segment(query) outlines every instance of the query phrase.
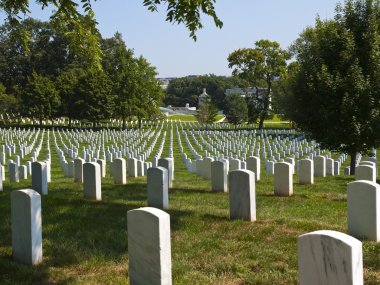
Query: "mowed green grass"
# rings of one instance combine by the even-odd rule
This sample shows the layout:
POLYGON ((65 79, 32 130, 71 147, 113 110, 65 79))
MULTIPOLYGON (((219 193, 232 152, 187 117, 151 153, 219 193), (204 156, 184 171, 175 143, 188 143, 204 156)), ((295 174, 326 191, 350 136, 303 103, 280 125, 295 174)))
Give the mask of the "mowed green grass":
MULTIPOLYGON (((197 120, 195 116, 193 115, 170 115, 170 116, 165 118, 165 120, 168 119, 168 120, 187 121, 192 121, 196 122, 197 120)), ((225 117, 224 115, 218 115, 215 117, 215 121, 218 121, 225 117)))
MULTIPOLYGON (((173 284, 221 284, 232 285, 255 284, 297 284, 297 237, 302 234, 317 230, 326 229, 347 232, 347 215, 346 186, 353 178, 343 176, 322 178, 317 178, 315 184, 310 186, 299 186, 297 176, 294 177, 294 196, 287 198, 274 197, 273 192, 273 177, 262 174, 262 179, 256 185, 257 222, 231 221, 229 217, 229 204, 228 193, 211 193, 211 182, 186 171, 179 154, 176 135, 174 135, 175 171, 175 181, 169 195, 171 226, 172 264, 173 284)), ((109 176, 102 181, 102 202, 83 199, 82 185, 73 183, 71 178, 64 178, 60 169, 55 151, 51 141, 53 182, 49 184, 49 194, 42 197, 43 249, 44 260, 42 264, 34 267, 25 266, 12 261, 11 254, 10 193, 14 190, 31 187, 31 179, 15 184, 4 183, 5 191, 0 193, 0 284, 129 284, 128 276, 127 227, 127 211, 133 209, 146 206, 146 178, 128 178, 128 185, 115 186, 109 176)), ((374 242, 363 241, 365 284, 380 284, 380 245, 374 242)), ((39 157, 44 158, 44 146, 39 157)))

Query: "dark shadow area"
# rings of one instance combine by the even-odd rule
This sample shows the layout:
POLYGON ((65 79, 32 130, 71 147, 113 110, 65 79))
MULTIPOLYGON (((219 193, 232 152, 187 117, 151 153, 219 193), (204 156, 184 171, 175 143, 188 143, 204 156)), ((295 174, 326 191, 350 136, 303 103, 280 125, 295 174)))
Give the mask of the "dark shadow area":
MULTIPOLYGON (((44 260, 41 265, 33 267, 25 266, 13 261, 11 255, 11 224, 10 193, 1 193, 0 198, 0 212, 1 216, 0 225, 0 284, 48 284, 52 277, 49 268, 56 267, 66 267, 84 263, 88 260, 99 260, 116 262, 124 259, 128 249, 127 212, 133 209, 147 206, 146 199, 146 185, 142 183, 132 183, 125 185, 103 185, 103 201, 95 201, 77 197, 83 193, 76 191, 62 191, 53 190, 47 195, 42 197, 43 252, 44 260)), ((181 217, 191 214, 188 212, 172 209, 167 211, 170 215, 172 232, 180 229, 182 224, 181 217)), ((58 284, 64 284, 73 283, 70 276, 60 276, 58 284)))
POLYGON ((211 214, 206 214, 201 217, 203 217, 205 221, 213 222, 214 221, 230 221, 232 220, 228 217, 224 216, 219 216, 211 214))

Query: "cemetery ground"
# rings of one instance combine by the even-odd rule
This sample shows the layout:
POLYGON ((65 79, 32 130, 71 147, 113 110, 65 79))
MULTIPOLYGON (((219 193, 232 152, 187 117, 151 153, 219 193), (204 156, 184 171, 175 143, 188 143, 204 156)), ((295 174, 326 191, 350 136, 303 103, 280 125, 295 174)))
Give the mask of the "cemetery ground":
MULTIPOLYGON (((265 173, 262 161, 261 180, 256 183, 257 222, 229 220, 229 193, 211 192, 211 180, 207 180, 187 171, 178 148, 178 139, 174 134, 173 139, 175 170, 174 187, 169 190, 169 209, 164 211, 170 214, 171 226, 172 268, 173 284, 221 284, 232 285, 255 284, 298 284, 297 236, 322 229, 347 233, 347 184, 354 178, 343 175, 315 178, 315 185, 298 185, 298 175, 294 175, 294 195, 290 197, 275 197, 273 193, 273 176, 265 173)), ((0 284, 129 284, 128 274, 127 211, 147 206, 146 177, 128 178, 127 185, 115 185, 107 170, 107 177, 102 179, 102 201, 95 201, 83 198, 83 184, 73 182, 73 178, 64 177, 55 148, 51 146, 52 172, 52 181, 49 185, 49 194, 42 196, 43 263, 32 268, 18 263, 12 260, 10 209, 10 191, 32 187, 30 177, 17 183, 4 182, 4 191, 0 193, 0 284)), ((380 284, 380 246, 377 242, 363 241, 363 252, 365 284, 380 284)), ((161 158, 168 155, 169 135, 167 139, 161 158)), ((44 140, 40 155, 44 159, 46 149, 44 140)), ((49 142, 53 146, 52 135, 49 142)), ((348 164, 348 159, 342 167, 348 164)))

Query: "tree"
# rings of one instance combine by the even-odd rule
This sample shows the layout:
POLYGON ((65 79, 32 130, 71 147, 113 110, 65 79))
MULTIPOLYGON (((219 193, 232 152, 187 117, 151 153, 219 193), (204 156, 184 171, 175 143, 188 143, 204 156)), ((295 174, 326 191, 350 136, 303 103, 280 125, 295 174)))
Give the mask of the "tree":
POLYGON ((126 126, 126 121, 127 117, 131 117, 133 115, 135 106, 135 99, 134 99, 138 85, 137 71, 138 69, 137 61, 133 56, 133 51, 127 48, 122 38, 120 33, 116 33, 112 38, 103 40, 102 43, 103 56, 102 61, 103 69, 112 80, 112 88, 115 95, 116 104, 114 106, 113 115, 117 118, 121 118, 124 129, 126 126))
MULTIPOLYGON (((299 65, 297 61, 293 61, 288 65, 287 70, 287 76, 278 81, 274 82, 273 89, 273 98, 272 102, 274 111, 282 120, 291 120, 291 114, 294 110, 293 106, 294 104, 293 100, 292 87, 294 83, 296 74, 299 70, 299 65)), ((295 122, 291 121, 293 128, 295 122)))
POLYGON ((4 85, 0 83, 0 109, 1 121, 3 121, 3 123, 7 123, 7 120, 10 114, 16 112, 18 108, 18 103, 16 97, 10 94, 6 94, 6 89, 4 85))
POLYGON ((126 118, 134 116, 138 118, 140 128, 143 118, 148 118, 159 113, 159 107, 163 97, 163 93, 158 81, 156 78, 157 74, 155 67, 151 66, 149 62, 144 57, 134 58, 132 50, 128 49, 121 37, 121 33, 117 33, 110 39, 106 39, 102 41, 103 58, 102 62, 104 70, 112 80, 112 87, 116 102, 113 113, 115 117, 121 118, 123 123, 123 129, 126 125, 126 118))
POLYGON ((247 116, 248 110, 246 102, 243 97, 242 97, 238 94, 227 94, 225 100, 225 104, 224 115, 225 113, 227 119, 230 123, 234 124, 236 129, 238 124, 240 124, 246 121, 247 120, 247 116))
POLYGON ((317 18, 315 27, 306 29, 295 43, 293 49, 299 64, 299 69, 291 85, 292 95, 292 111, 289 115, 297 124, 300 128, 310 134, 321 143, 322 147, 345 152, 351 156, 351 173, 355 172, 356 156, 358 152, 367 152, 373 147, 379 146, 380 140, 379 130, 380 126, 380 59, 379 55, 380 49, 380 1, 368 0, 348 0, 344 6, 338 5, 336 11, 335 19, 330 21, 322 21, 317 18))
POLYGON ((273 81, 285 75, 287 65, 286 60, 290 58, 290 56, 288 52, 280 48, 279 43, 266 40, 261 40, 256 42, 254 48, 249 48, 239 49, 233 52, 228 56, 229 68, 233 68, 233 74, 246 80, 250 85, 256 89, 255 93, 248 101, 255 101, 250 104, 251 108, 255 108, 258 110, 251 110, 252 115, 258 111, 260 120, 259 127, 262 130, 264 121, 268 113, 270 107, 271 93, 273 81), (263 93, 259 87, 265 87, 265 91, 263 93))
MULTIPOLYGON (((69 25, 71 28, 68 34, 71 39, 71 47, 79 54, 90 56, 90 65, 96 68, 100 68, 101 64, 101 51, 100 46, 101 38, 96 28, 97 23, 95 17, 91 4, 97 0, 81 0, 80 4, 73 0, 60 1, 52 0, 41 0, 36 2, 41 5, 42 9, 48 6, 56 8, 51 17, 56 27, 69 25)), ((216 15, 214 6, 215 0, 192 1, 184 0, 144 0, 143 5, 153 12, 158 10, 158 6, 166 5, 167 21, 172 23, 185 24, 192 38, 196 41, 196 31, 202 28, 201 18, 202 14, 212 17, 216 26, 221 28, 223 24, 216 15)), ((23 42, 23 46, 27 49, 31 33, 19 26, 19 14, 24 14, 24 16, 29 13, 29 1, 21 0, 10 1, 8 0, 0 0, 0 10, 6 13, 8 22, 17 33, 17 37, 23 42)))
POLYGON ((79 79, 85 76, 85 72, 83 69, 76 67, 69 67, 60 73, 56 78, 55 82, 56 88, 59 94, 61 101, 60 115, 68 118, 69 123, 69 127, 71 127, 73 119, 81 119, 80 114, 78 107, 77 101, 81 99, 77 97, 76 91, 79 83, 79 79))
POLYGON ((22 93, 22 104, 23 108, 20 108, 21 113, 26 116, 38 119, 41 126, 43 119, 52 119, 58 111, 59 106, 60 102, 59 94, 55 88, 54 82, 48 78, 33 72, 31 76, 28 78, 28 82, 25 88, 25 92, 22 93))
POLYGON ((157 79, 156 80, 157 73, 155 67, 150 65, 148 61, 144 57, 140 56, 137 60, 137 67, 138 67, 136 76, 138 80, 137 89, 135 95, 135 108, 133 114, 138 118, 139 124, 139 128, 141 128, 141 122, 143 118, 150 118, 155 116, 160 113, 159 107, 163 97, 163 92, 157 79))
POLYGON ((218 115, 218 110, 215 106, 215 105, 210 102, 206 102, 202 104, 201 104, 197 111, 196 115, 195 116, 197 120, 200 124, 205 124, 206 126, 206 130, 208 129, 208 125, 214 123, 216 119, 217 113, 218 115))
POLYGON ((112 84, 110 79, 103 71, 93 70, 89 70, 86 74, 79 79, 75 89, 76 98, 75 105, 75 109, 77 110, 79 119, 91 121, 94 126, 99 124, 101 120, 110 118, 114 107, 115 97, 112 93, 112 84))

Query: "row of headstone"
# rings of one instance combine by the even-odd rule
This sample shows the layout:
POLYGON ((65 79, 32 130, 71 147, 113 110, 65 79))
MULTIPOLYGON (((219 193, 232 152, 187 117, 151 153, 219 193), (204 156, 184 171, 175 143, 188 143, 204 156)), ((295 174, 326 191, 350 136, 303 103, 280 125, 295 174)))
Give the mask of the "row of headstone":
MULTIPOLYGON (((299 276, 300 284, 363 284, 363 268, 361 242, 347 235, 331 231, 319 231, 299 236, 298 245, 299 276)), ((128 244, 130 280, 132 284, 171 284, 170 223, 169 215, 157 209, 151 208, 143 208, 128 212, 128 244)), ((15 260, 28 264, 39 264, 42 259, 42 233, 41 210, 41 199, 39 194, 32 190, 21 190, 12 192, 12 240, 13 256, 15 260)), ((251 221, 256 219, 254 178, 254 173, 247 170, 237 170, 231 172, 229 181, 230 195, 230 213, 231 219, 241 219, 251 221)), ((379 186, 369 182, 357 181, 349 185, 348 199, 350 208, 350 201, 361 202, 365 195, 364 184, 366 189, 372 187, 371 193, 377 194, 379 186)), ((363 212, 354 213, 349 209, 349 216, 362 217, 364 209, 368 209, 367 204, 355 208, 363 212)), ((161 183, 165 184, 167 170, 159 167, 161 183)), ((85 164, 97 169, 97 176, 100 177, 100 165, 95 164, 85 164)), ((354 223, 349 219, 349 231, 358 230, 350 224, 354 223)), ((361 224, 369 217, 364 215, 362 222, 356 221, 356 226, 361 224)), ((368 201, 379 200, 367 196, 368 201)), ((366 226, 374 230, 375 226, 366 226)), ((373 209, 366 212, 373 214, 373 209)), ((378 215, 374 214, 372 220, 378 215)), ((361 232, 359 235, 364 236, 361 232)))

